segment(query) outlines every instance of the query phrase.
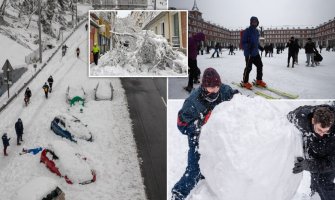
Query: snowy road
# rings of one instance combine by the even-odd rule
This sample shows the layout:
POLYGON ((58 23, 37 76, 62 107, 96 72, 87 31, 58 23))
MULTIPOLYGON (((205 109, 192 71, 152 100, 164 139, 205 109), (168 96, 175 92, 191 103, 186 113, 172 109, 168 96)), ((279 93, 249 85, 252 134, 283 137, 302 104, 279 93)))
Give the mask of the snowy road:
POLYGON ((61 189, 65 192, 66 199, 78 200, 93 199, 121 199, 142 200, 146 199, 138 158, 129 115, 124 90, 119 79, 102 79, 88 78, 87 69, 88 65, 86 61, 87 55, 87 33, 83 25, 73 34, 66 44, 69 48, 66 55, 62 57, 60 51, 55 56, 29 86, 32 91, 31 103, 26 108, 23 103, 23 94, 13 101, 0 115, 0 127, 1 133, 6 132, 12 138, 8 150, 9 156, 5 157, 1 153, 0 164, 0 179, 3 187, 0 187, 1 199, 9 199, 16 190, 35 177, 46 176, 56 180, 61 189), (47 147, 50 142, 55 140, 63 140, 88 158, 97 174, 97 181, 87 185, 69 185, 61 178, 50 172, 39 160, 40 155, 28 155, 18 156, 23 147, 30 148, 38 146, 47 147), (67 113, 76 116, 88 126, 94 138, 93 142, 80 141, 76 144, 55 135, 50 129, 50 123, 55 116, 61 113, 67 113), (68 86, 75 87, 83 87, 87 93, 87 102, 81 114, 77 106, 70 108, 66 101, 65 93, 68 86), (98 82, 112 82, 114 89, 114 101, 94 101, 94 88, 98 82), (24 127, 23 144, 18 147, 15 142, 16 138, 14 125, 18 117, 22 119, 24 127), (42 86, 51 74, 54 79, 53 92, 49 94, 49 99, 44 98, 42 86), (75 55, 75 50, 78 46, 82 50, 79 60, 75 55))
MULTIPOLYGON (((303 48, 299 52, 299 65, 297 65, 293 68, 287 68, 287 55, 288 51, 287 49, 281 54, 273 54, 273 57, 262 57, 263 65, 263 80, 270 86, 291 93, 299 95, 299 99, 331 99, 335 98, 335 91, 333 87, 335 84, 335 52, 322 51, 323 60, 319 66, 315 67, 305 67, 306 55, 303 48)), ((198 55, 198 65, 202 72, 208 67, 213 67, 219 72, 222 82, 238 89, 238 87, 231 84, 232 81, 239 82, 242 80, 242 76, 245 65, 244 57, 242 51, 237 51, 235 55, 228 55, 228 51, 223 51, 219 58, 210 59, 211 54, 198 55)), ((183 99, 187 97, 188 93, 182 89, 187 85, 187 78, 169 78, 169 99, 183 99)), ((249 81, 253 81, 256 76, 256 68, 254 65, 249 77, 249 81)), ((251 96, 256 95, 252 92, 243 90, 240 89, 243 94, 251 96)))
POLYGON ((126 78, 122 78, 122 84, 125 88, 130 111, 130 116, 133 122, 133 127, 135 138, 138 148, 140 157, 142 161, 142 166, 141 166, 148 199, 152 200, 165 199, 166 195, 166 105, 164 101, 166 101, 166 78, 126 78))

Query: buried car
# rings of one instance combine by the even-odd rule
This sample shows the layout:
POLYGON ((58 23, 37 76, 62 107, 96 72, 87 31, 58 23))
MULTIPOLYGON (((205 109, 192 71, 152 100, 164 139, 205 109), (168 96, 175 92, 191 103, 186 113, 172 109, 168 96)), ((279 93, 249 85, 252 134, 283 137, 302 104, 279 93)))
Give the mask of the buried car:
POLYGON ((45 164, 48 169, 52 172, 56 174, 61 177, 64 177, 67 183, 70 184, 78 183, 79 184, 88 184, 96 181, 96 173, 89 165, 87 158, 78 153, 69 145, 64 141, 55 141, 47 148, 42 151, 40 159, 40 162, 45 164))
POLYGON ((13 195, 11 199, 14 200, 65 200, 65 195, 63 191, 59 188, 56 181, 50 178, 46 177, 37 177, 39 178, 35 178, 27 183, 22 187, 16 191, 13 195))
POLYGON ((83 124, 79 119, 73 116, 69 115, 66 115, 62 114, 64 115, 59 115, 55 117, 51 123, 50 129, 54 131, 54 133, 62 137, 64 137, 74 142, 77 142, 77 139, 81 139, 92 142, 92 135, 90 131, 88 130, 87 125, 83 124))

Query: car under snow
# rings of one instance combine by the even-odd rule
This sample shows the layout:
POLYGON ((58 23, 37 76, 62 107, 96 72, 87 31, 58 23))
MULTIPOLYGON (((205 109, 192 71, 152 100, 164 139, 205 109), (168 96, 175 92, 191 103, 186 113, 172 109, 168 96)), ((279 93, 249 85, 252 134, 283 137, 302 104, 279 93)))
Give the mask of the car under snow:
POLYGON ((48 169, 52 172, 56 174, 61 177, 64 177, 65 181, 69 184, 88 184, 96 181, 96 174, 94 170, 89 166, 88 159, 80 154, 68 144, 64 141, 55 141, 47 148, 42 151, 40 159, 40 162, 45 164, 48 169))
POLYGON ((69 115, 62 114, 55 117, 51 123, 50 129, 54 131, 54 133, 60 136, 70 140, 70 141, 77 142, 77 139, 81 139, 92 142, 93 138, 91 132, 88 130, 87 125, 83 124, 79 119, 73 116, 69 115))

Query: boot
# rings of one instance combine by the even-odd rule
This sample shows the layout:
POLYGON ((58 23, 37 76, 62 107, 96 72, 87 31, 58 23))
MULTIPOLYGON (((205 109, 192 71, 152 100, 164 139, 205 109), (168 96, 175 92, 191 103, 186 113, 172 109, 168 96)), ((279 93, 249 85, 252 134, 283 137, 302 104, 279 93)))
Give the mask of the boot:
POLYGON ((264 81, 260 80, 256 80, 256 85, 263 87, 266 87, 266 83, 264 81))
POLYGON ((188 86, 183 88, 190 93, 192 93, 190 92, 194 89, 188 86))
POLYGON ((248 81, 247 83, 242 83, 242 87, 243 87, 250 90, 252 89, 252 83, 251 85, 248 81))

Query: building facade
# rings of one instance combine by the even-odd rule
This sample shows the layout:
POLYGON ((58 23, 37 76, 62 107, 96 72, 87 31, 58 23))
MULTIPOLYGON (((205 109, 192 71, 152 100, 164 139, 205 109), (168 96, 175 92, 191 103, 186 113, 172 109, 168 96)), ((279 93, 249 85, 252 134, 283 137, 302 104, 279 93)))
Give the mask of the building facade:
POLYGON ((138 20, 141 25, 142 22, 142 30, 152 30, 156 34, 161 35, 167 39, 167 40, 173 48, 179 49, 184 52, 186 52, 187 42, 187 11, 171 11, 151 12, 147 12, 143 11, 142 18, 138 20))
POLYGON ((142 9, 147 9, 152 3, 152 1, 146 0, 92 0, 92 5, 94 9, 99 10, 112 10, 116 9, 125 10, 133 10, 137 9, 138 10, 142 9))
MULTIPOLYGON (((298 39, 301 46, 302 46, 306 43, 308 38, 312 38, 316 45, 321 45, 325 47, 331 46, 329 47, 335 46, 335 18, 315 27, 280 27, 276 28, 268 27, 261 27, 260 33, 264 39, 264 44, 268 44, 272 43, 275 46, 285 45, 289 40, 292 36, 298 39)), ((192 9, 189 13, 188 19, 189 23, 188 24, 189 28, 188 33, 189 37, 193 35, 198 32, 203 32, 206 37, 206 45, 213 47, 216 43, 220 43, 221 47, 228 47, 230 43, 236 47, 240 47, 241 30, 229 30, 219 25, 206 21, 202 18, 202 14, 197 7, 195 0, 194 5, 192 9)))

